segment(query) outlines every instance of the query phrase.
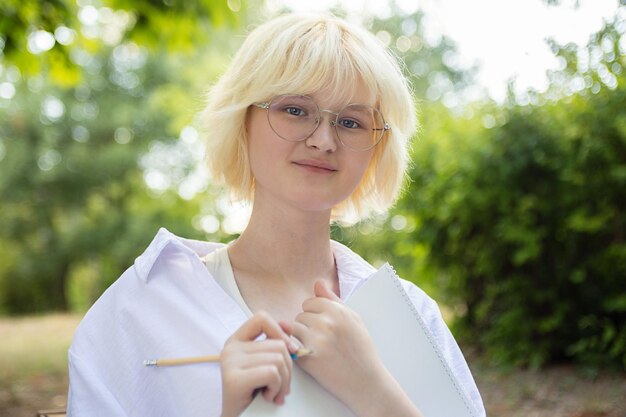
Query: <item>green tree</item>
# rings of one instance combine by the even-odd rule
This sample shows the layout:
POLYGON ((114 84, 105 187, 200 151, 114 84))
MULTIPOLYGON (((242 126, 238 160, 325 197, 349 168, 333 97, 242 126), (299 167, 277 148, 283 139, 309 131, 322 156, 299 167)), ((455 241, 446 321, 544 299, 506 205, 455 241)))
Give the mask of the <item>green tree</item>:
POLYGON ((129 41, 151 48, 165 48, 169 51, 193 53, 199 45, 209 43, 216 27, 238 27, 246 10, 239 1, 199 0, 188 1, 176 0, 100 0, 85 2, 78 2, 74 0, 4 0, 0 5, 0 49, 5 63, 13 64, 24 74, 33 75, 47 71, 58 85, 76 85, 82 76, 72 55, 73 50, 77 45, 94 52, 99 48, 129 41))
POLYGON ((3 17, 0 32, 4 47, 0 77, 0 246, 0 312, 21 313, 88 306, 132 261, 161 225, 190 237, 207 237, 193 217, 214 212, 210 188, 203 198, 182 197, 179 190, 201 158, 202 148, 195 140, 194 147, 183 147, 178 139, 187 131, 193 136, 192 117, 202 104, 203 89, 220 70, 238 20, 224 2, 198 2, 108 2, 77 5, 73 2, 27 2, 2 2, 3 17), (146 180, 155 175, 170 183, 170 187, 146 187, 146 180), (157 149, 167 156, 151 162, 157 149), (162 172, 170 158, 175 158, 167 172, 162 172))

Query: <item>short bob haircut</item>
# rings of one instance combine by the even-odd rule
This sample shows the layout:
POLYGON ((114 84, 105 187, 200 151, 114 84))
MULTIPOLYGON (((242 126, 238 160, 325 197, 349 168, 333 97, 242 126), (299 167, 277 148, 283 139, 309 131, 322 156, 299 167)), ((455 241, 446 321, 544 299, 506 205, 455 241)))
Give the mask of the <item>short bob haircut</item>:
POLYGON ((322 90, 336 92, 336 98, 347 103, 361 80, 391 128, 380 143, 375 147, 372 159, 360 183, 348 198, 332 209, 331 219, 351 223, 365 218, 373 212, 385 212, 394 202, 402 188, 409 159, 409 140, 416 130, 415 108, 408 82, 403 75, 397 59, 375 36, 365 30, 333 16, 317 15, 287 14, 273 19, 252 31, 234 57, 225 73, 209 91, 207 105, 201 116, 201 122, 207 134, 207 161, 212 178, 226 186, 235 200, 253 202, 255 182, 249 165, 246 125, 247 110, 252 103, 266 101, 277 95, 288 93, 311 94, 322 90))

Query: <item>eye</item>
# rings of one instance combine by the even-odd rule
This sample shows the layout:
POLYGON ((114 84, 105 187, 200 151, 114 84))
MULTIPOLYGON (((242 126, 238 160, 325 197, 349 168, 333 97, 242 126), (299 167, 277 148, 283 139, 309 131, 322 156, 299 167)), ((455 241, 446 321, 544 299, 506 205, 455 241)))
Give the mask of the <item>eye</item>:
POLYGON ((357 129, 361 127, 360 123, 356 120, 343 118, 339 120, 337 124, 341 127, 343 128, 352 129, 357 129))
POLYGON ((293 106, 285 106, 284 111, 290 115, 295 116, 304 116, 306 115, 305 110, 299 107, 293 106))

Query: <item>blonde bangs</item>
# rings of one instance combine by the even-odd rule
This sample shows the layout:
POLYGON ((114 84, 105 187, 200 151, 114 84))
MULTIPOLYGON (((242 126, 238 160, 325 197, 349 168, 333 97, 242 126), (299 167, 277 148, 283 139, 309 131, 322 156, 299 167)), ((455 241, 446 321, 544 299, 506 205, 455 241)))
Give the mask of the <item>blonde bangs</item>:
POLYGON ((373 104, 377 99, 376 94, 375 78, 368 67, 367 61, 351 53, 353 46, 348 44, 354 42, 340 22, 321 20, 312 25, 308 20, 301 20, 276 33, 272 33, 261 55, 255 57, 256 65, 255 73, 252 77, 259 88, 255 93, 254 100, 266 100, 274 96, 287 93, 304 94, 311 94, 322 91, 327 92, 331 95, 329 99, 334 102, 349 103, 362 80, 367 89, 373 104))

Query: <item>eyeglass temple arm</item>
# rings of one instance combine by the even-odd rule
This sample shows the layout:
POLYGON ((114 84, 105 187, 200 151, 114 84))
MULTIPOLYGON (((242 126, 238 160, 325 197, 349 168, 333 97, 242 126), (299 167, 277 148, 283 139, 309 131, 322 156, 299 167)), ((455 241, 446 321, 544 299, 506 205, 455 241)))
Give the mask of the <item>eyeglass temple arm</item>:
POLYGON ((385 123, 383 127, 384 128, 372 128, 373 131, 385 131, 390 130, 390 127, 388 123, 385 123))

